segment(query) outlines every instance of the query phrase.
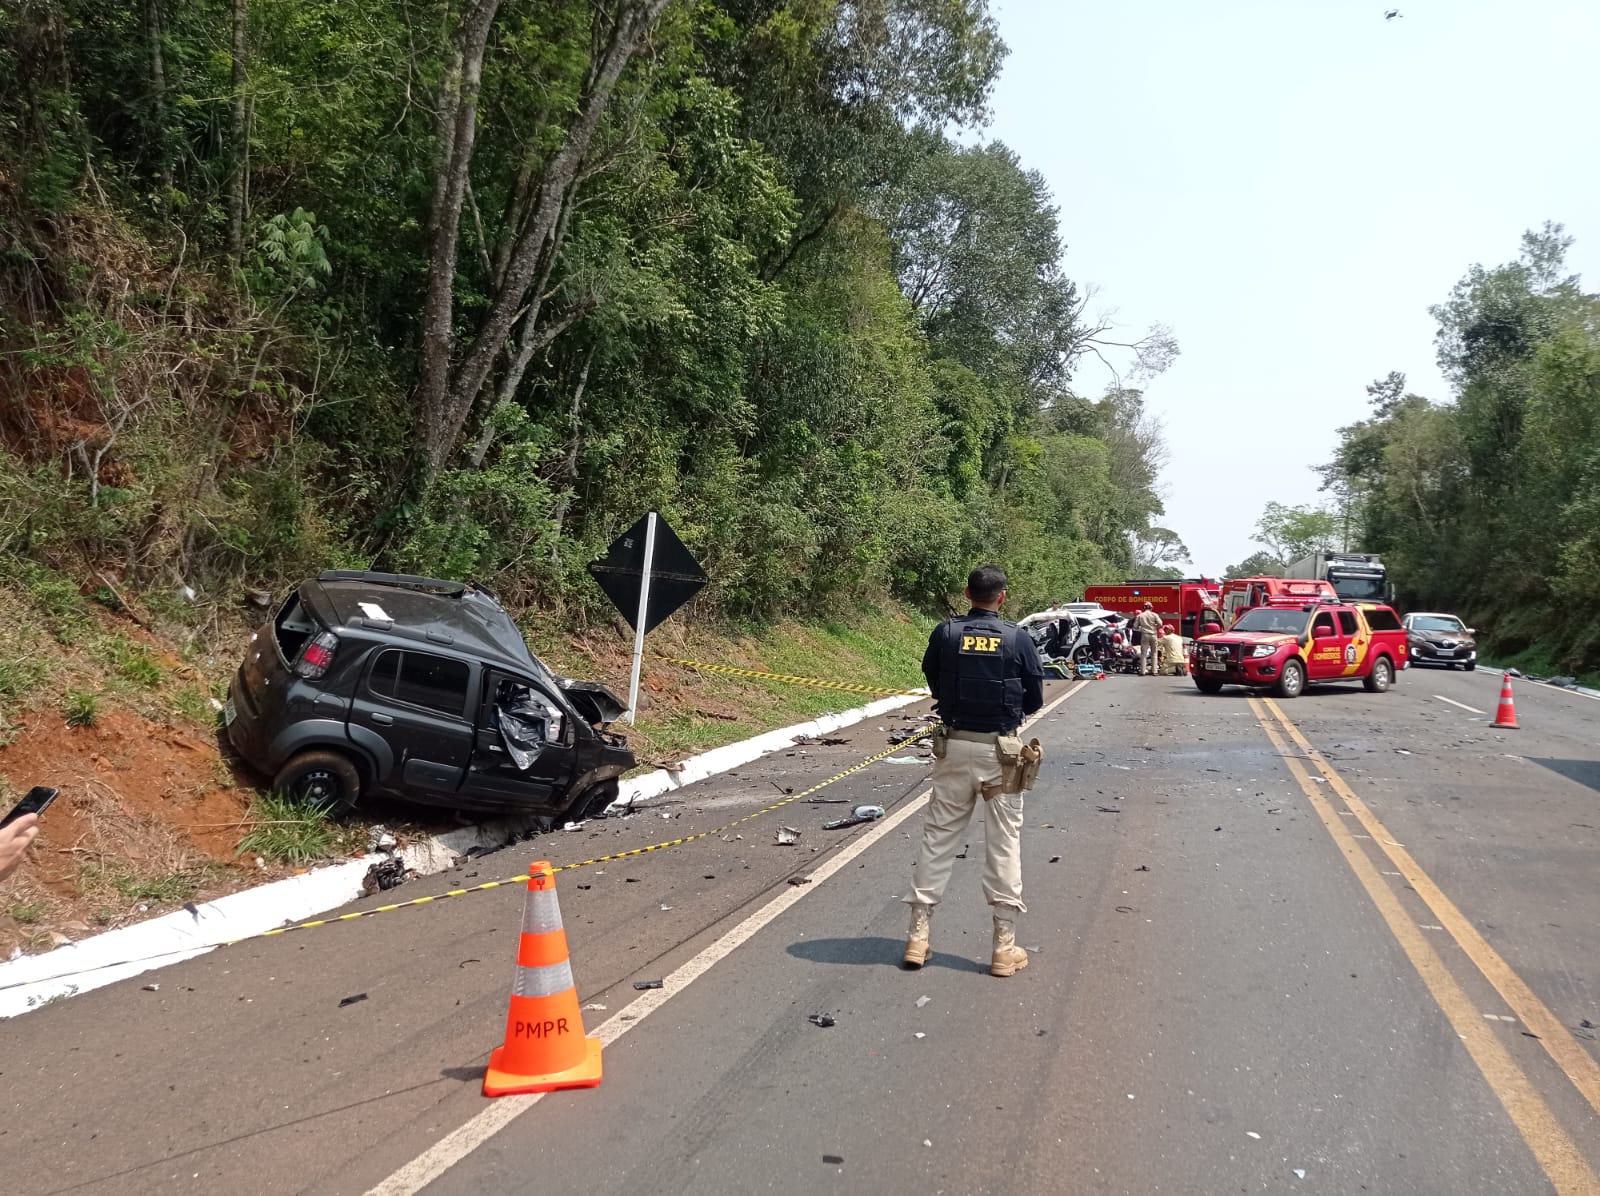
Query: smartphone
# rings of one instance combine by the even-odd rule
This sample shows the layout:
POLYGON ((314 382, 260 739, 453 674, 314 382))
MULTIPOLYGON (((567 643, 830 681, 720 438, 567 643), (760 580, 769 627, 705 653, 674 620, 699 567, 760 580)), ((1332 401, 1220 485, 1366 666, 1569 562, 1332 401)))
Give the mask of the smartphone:
POLYGON ((58 790, 49 787, 37 786, 29 791, 26 796, 13 807, 0 822, 0 828, 25 815, 42 813, 58 796, 58 790))

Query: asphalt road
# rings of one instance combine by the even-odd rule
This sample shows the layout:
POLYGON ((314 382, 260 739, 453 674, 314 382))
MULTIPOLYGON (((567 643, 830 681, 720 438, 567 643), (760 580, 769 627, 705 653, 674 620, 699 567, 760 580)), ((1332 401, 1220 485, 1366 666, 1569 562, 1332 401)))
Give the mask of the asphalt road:
POLYGON ((557 876, 580 993, 590 1030, 608 1038, 601 1087, 537 1100, 485 1101, 480 1072, 502 1029, 522 893, 506 888, 231 948, 0 1025, 0 1149, 7 1193, 252 1192, 744 1192, 748 1191, 1521 1193, 1600 1191, 1600 1026, 1600 706, 1578 695, 1519 686, 1520 732, 1490 731, 1498 677, 1410 670, 1387 696, 1331 687, 1282 703, 1199 694, 1183 679, 1114 678, 1079 688, 1036 726, 1048 753, 1024 834, 1029 969, 1005 981, 987 976, 988 918, 978 892, 981 826, 934 921, 934 960, 917 974, 897 967, 923 765, 877 763, 816 795, 888 805, 889 820, 846 832, 819 829, 844 806, 799 804, 748 816, 886 746, 900 722, 878 721, 682 792, 674 805, 547 838, 400 891, 406 897, 517 873, 537 854, 561 864, 749 820, 694 842, 557 876), (795 847, 772 843, 779 824, 803 830, 795 847), (663 990, 639 994, 631 982, 658 977, 663 990))

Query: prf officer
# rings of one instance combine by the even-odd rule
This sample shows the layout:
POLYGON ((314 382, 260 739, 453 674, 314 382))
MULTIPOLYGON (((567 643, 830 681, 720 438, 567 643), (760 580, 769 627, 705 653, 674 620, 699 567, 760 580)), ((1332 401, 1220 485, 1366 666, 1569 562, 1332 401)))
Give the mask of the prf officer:
POLYGON ((1007 575, 996 565, 981 565, 970 573, 965 591, 972 608, 967 615, 944 621, 932 632, 922 665, 944 732, 937 734, 932 793, 925 815, 911 893, 905 899, 913 909, 903 964, 919 969, 930 955, 930 918, 950 879, 955 854, 979 801, 985 809, 986 847, 981 886, 993 911, 994 933, 991 974, 1008 977, 1027 965, 1027 953, 1015 943, 1016 918, 1026 910, 1022 900, 1020 841, 1023 813, 1021 794, 1002 794, 1001 738, 1014 737, 1021 721, 1043 705, 1043 672, 1038 653, 1028 634, 997 615, 1006 595, 1007 575))

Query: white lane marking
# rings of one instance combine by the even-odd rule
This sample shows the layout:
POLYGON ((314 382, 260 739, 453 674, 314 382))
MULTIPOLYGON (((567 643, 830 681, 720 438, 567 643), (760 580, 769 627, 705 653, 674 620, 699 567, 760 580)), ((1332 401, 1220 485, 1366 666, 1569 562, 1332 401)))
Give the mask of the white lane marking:
MULTIPOLYGON (((663 989, 647 991, 594 1031, 596 1036, 609 1046, 793 906, 922 808, 932 791, 928 789, 890 815, 810 873, 814 884, 807 886, 785 886, 785 890, 664 978, 663 989)), ((497 1098, 474 1117, 368 1191, 367 1196, 413 1196, 483 1144, 547 1095, 541 1093, 497 1098)), ((1022 725, 1025 730, 1044 718, 1090 683, 1082 680, 1022 725)))
POLYGON ((1475 714, 1483 715, 1488 712, 1478 709, 1442 695, 1435 694, 1434 697, 1438 700, 1452 705, 1475 714))

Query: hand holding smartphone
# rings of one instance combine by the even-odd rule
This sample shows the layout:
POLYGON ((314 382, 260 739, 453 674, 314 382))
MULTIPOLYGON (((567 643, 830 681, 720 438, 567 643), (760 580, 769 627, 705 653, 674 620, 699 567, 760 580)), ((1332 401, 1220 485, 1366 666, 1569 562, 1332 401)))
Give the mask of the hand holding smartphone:
POLYGON ((40 814, 58 797, 58 789, 42 786, 35 786, 0 821, 0 828, 7 826, 19 818, 27 814, 40 814))

